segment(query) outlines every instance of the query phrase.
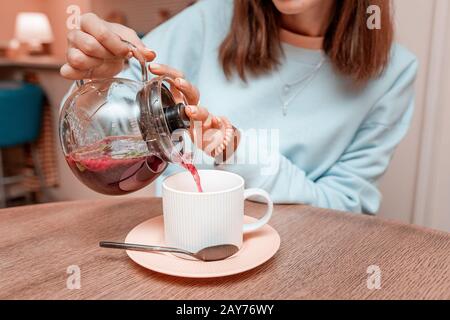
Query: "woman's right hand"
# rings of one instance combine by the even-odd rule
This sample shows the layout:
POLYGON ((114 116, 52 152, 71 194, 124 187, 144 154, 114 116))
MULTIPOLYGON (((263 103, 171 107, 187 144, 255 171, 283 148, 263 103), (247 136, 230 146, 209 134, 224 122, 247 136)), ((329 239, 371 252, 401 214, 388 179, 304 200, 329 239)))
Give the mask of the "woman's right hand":
POLYGON ((125 59, 130 57, 131 52, 129 46, 122 39, 130 42, 136 46, 145 59, 149 62, 155 59, 156 53, 146 47, 133 30, 120 24, 110 23, 101 19, 93 13, 88 13, 81 16, 80 23, 80 29, 70 31, 67 36, 68 41, 67 58, 67 63, 62 66, 60 72, 63 77, 73 80, 80 80, 84 78, 106 78, 113 77, 123 70, 125 59))

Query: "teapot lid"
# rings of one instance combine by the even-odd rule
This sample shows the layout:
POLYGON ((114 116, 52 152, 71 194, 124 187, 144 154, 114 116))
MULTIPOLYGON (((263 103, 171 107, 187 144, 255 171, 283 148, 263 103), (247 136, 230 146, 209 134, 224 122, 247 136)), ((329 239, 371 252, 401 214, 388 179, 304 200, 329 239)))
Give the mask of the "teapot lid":
POLYGON ((139 125, 143 138, 152 149, 157 148, 162 148, 157 152, 166 156, 168 161, 176 162, 183 152, 184 143, 183 142, 184 134, 190 126, 190 121, 185 112, 185 105, 184 98, 179 92, 175 92, 174 79, 166 77, 158 77, 151 80, 144 85, 142 90, 137 95, 137 99, 140 109, 140 116, 139 125), (175 99, 175 94, 180 98, 175 99))

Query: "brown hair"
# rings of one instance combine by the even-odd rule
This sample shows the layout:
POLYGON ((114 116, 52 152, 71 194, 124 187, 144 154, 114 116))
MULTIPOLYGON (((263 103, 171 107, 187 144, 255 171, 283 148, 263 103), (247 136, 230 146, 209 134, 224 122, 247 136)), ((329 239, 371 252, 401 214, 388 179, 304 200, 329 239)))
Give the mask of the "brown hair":
MULTIPOLYGON (((341 73, 349 76, 359 83, 363 83, 380 74, 389 62, 390 52, 393 39, 393 27, 390 0, 337 0, 324 40, 324 50, 336 69, 341 73), (371 5, 378 5, 381 9, 381 29, 368 29, 367 24, 367 8, 371 5)), ((280 14, 271 0, 235 0, 233 17, 230 30, 220 47, 220 59, 225 74, 229 78, 235 71, 245 82, 247 73, 254 75, 259 75, 267 73, 277 68, 283 53, 279 36, 281 24, 280 14)))

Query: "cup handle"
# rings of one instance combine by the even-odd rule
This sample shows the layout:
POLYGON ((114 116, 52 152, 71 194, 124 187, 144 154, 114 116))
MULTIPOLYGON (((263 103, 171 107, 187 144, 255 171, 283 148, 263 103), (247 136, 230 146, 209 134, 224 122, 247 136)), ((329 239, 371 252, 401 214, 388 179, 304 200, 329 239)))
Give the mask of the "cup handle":
POLYGON ((267 205, 268 207, 266 212, 263 217, 259 219, 259 220, 253 223, 248 224, 244 224, 243 229, 243 233, 247 233, 255 231, 259 229, 269 222, 273 212, 273 202, 271 199, 269 194, 265 191, 261 189, 251 188, 253 189, 248 189, 244 191, 244 200, 256 195, 261 196, 267 201, 267 205))

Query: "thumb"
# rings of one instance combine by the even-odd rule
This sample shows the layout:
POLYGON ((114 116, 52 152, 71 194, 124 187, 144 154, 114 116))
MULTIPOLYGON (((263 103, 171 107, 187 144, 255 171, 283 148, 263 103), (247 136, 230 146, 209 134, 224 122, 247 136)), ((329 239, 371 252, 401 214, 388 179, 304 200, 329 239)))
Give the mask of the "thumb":
POLYGON ((190 105, 186 107, 186 113, 190 120, 195 121, 199 121, 203 122, 207 120, 209 116, 209 112, 207 109, 197 106, 190 105))
POLYGON ((156 52, 146 47, 145 45, 133 29, 127 27, 120 24, 114 23, 108 23, 110 26, 112 31, 124 40, 125 40, 131 43, 135 46, 148 62, 153 61, 156 57, 156 52))

